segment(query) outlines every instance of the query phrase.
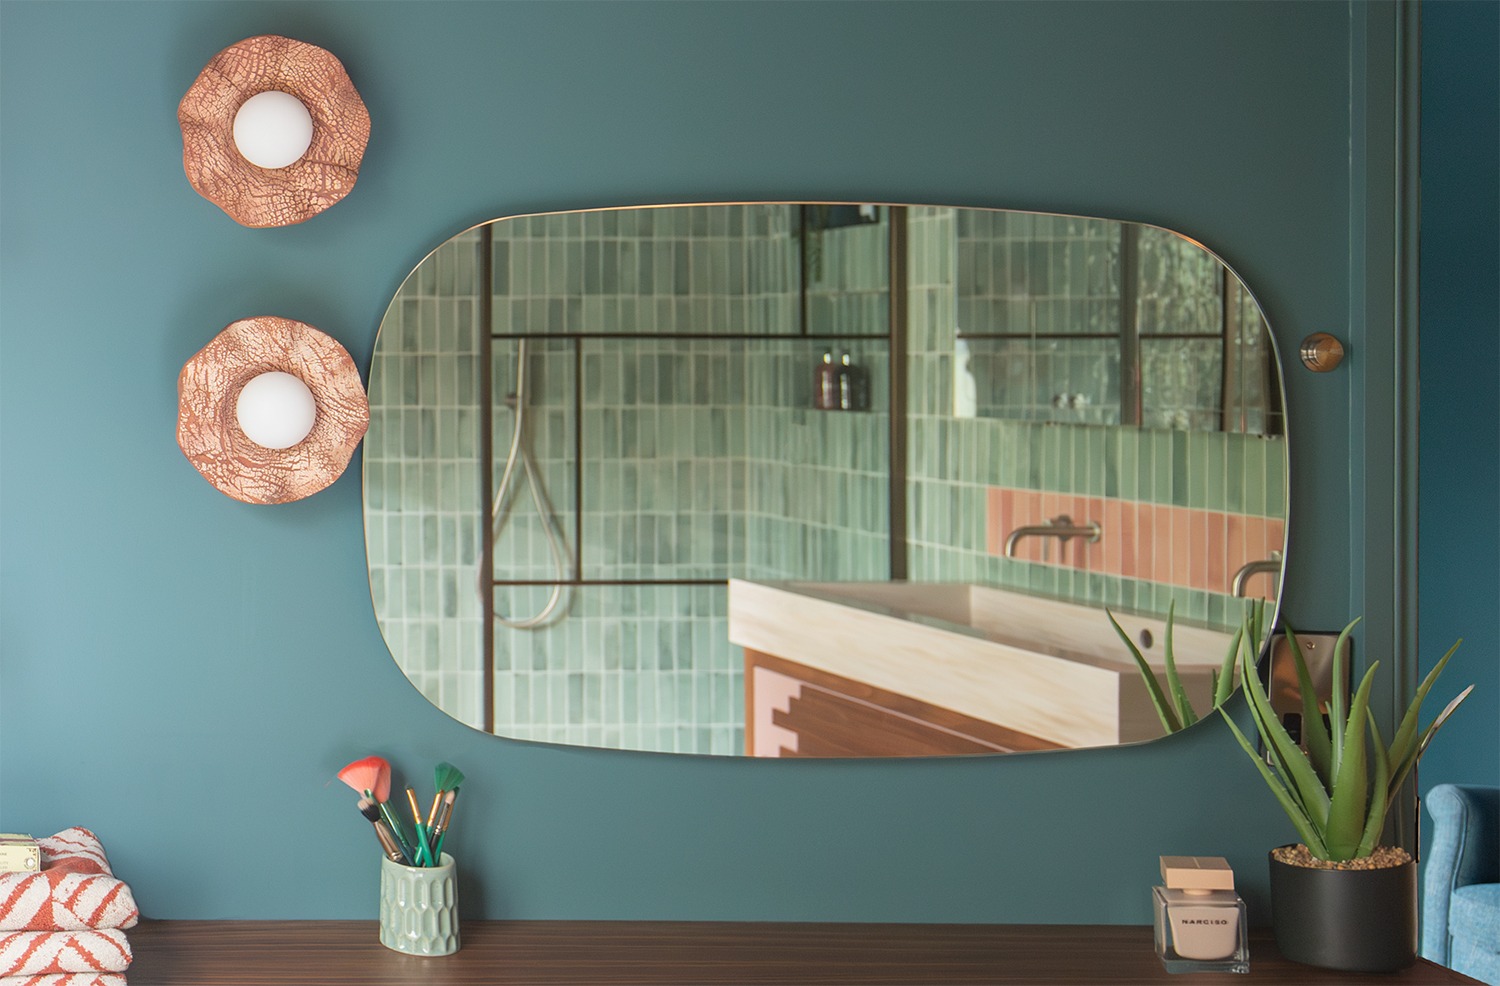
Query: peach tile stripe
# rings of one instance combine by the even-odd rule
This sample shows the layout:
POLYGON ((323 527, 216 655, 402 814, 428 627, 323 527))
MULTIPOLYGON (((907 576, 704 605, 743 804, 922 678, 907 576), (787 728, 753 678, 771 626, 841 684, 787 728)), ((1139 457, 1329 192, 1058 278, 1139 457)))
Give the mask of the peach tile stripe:
MULTIPOLYGON (((986 508, 986 543, 989 554, 1002 555, 1005 538, 1017 527, 1043 524, 1048 519, 1065 513, 1077 524, 1098 521, 1105 535, 1095 544, 1072 538, 1065 545, 1054 538, 1024 538, 1017 546, 1017 559, 1225 594, 1231 593, 1233 576, 1247 562, 1266 559, 1284 546, 1284 522, 1280 519, 1124 500, 1001 487, 989 487, 986 508)), ((1273 574, 1258 574, 1247 581, 1246 593, 1272 599, 1275 587, 1273 574)))

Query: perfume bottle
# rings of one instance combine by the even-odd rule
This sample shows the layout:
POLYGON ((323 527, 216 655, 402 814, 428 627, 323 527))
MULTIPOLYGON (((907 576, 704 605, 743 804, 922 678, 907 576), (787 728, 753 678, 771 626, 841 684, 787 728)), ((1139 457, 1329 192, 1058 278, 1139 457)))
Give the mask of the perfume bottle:
POLYGON ((818 410, 840 410, 841 370, 834 362, 832 351, 823 354, 822 361, 816 368, 814 395, 814 405, 818 410))
POLYGON ((1222 972, 1249 973, 1245 904, 1234 891, 1233 872, 1223 857, 1161 856, 1160 863, 1164 886, 1153 887, 1155 942, 1157 954, 1168 972, 1222 972))
POLYGON ((839 371, 839 409, 862 411, 868 409, 868 377, 864 368, 852 363, 852 355, 846 352, 841 357, 842 367, 839 371))

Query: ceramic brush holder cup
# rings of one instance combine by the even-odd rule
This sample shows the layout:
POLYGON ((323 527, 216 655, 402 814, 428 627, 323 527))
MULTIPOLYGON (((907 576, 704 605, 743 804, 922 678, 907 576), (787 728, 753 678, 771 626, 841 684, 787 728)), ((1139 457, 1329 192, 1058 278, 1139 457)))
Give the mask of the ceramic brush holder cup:
POLYGON ((456 870, 453 857, 443 852, 436 867, 410 867, 382 857, 379 921, 379 936, 382 944, 394 950, 408 954, 434 956, 452 954, 460 948, 456 884, 456 870))

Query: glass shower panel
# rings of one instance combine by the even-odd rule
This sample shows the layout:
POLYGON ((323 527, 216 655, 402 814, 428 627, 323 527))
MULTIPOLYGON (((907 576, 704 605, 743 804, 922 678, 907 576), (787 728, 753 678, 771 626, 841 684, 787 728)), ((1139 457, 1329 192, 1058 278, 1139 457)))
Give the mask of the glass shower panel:
MULTIPOLYGON (((576 525, 576 449, 574 399, 577 340, 532 338, 523 340, 496 339, 492 345, 493 382, 492 435, 492 500, 495 549, 494 575, 498 582, 529 581, 566 581, 575 577, 577 536, 576 525), (525 384, 518 378, 518 355, 525 349, 525 384), (524 406, 519 409, 520 431, 517 435, 518 393, 524 406)), ((512 619, 529 617, 539 611, 523 605, 514 608, 497 594, 496 614, 512 619)))
POLYGON ((746 468, 745 516, 748 540, 745 578, 825 580, 887 580, 890 571, 889 500, 890 423, 888 342, 862 339, 842 347, 869 385, 866 411, 827 411, 812 409, 811 390, 815 371, 827 342, 823 340, 786 339, 747 345, 746 468))
POLYGON ((1217 335, 1205 338, 1141 338, 1142 424, 1148 428, 1162 428, 1186 431, 1218 431, 1222 417, 1223 345, 1221 337, 1217 335))
POLYGON ((1119 222, 976 210, 955 210, 956 264, 953 276, 957 299, 957 329, 960 335, 1117 334, 1119 325, 1119 222))
MULTIPOLYGON (((579 587, 572 593, 566 620, 532 631, 496 629, 495 731, 513 738, 610 748, 725 755, 743 753, 743 652, 728 641, 727 586, 722 585, 616 585, 579 587)), ((536 605, 535 597, 516 601, 518 606, 536 605)))
POLYGON ((585 579, 641 580, 722 579, 744 571, 744 344, 740 341, 704 339, 595 339, 582 340, 584 367, 583 431, 582 435, 584 535, 582 573, 585 579))
POLYGON ((887 578, 888 366, 884 341, 861 340, 848 347, 853 367, 868 380, 868 412, 811 410, 812 380, 826 340, 755 340, 690 339, 583 339, 583 578, 593 580, 693 580, 738 577, 830 578, 887 578))
POLYGON ((775 334, 795 331, 801 317, 799 300, 800 252, 796 205, 697 206, 598 211, 508 219, 493 223, 494 318, 496 334, 775 334))
POLYGON ((886 334, 889 326, 889 207, 869 205, 799 205, 803 233, 806 318, 804 332, 815 335, 886 334))
POLYGON ((1280 401, 1280 383, 1274 354, 1271 350, 1269 329, 1251 295, 1237 281, 1230 285, 1226 307, 1226 333, 1227 388, 1224 398, 1224 430, 1257 435, 1282 435, 1284 431, 1280 401))
POLYGON ((477 725, 480 719, 481 676, 477 659, 482 620, 478 583, 481 538, 478 459, 479 407, 479 341, 478 236, 471 230, 448 241, 427 257, 405 282, 382 320, 381 333, 390 343, 372 357, 368 385, 370 424, 363 446, 366 539, 373 605, 382 631, 400 668, 428 699, 458 720, 477 725))
POLYGON ((1168 231, 1143 225, 1139 232, 1139 268, 1137 328, 1141 335, 1168 334, 1196 334, 1218 336, 1222 329, 1224 310, 1224 268, 1215 257, 1195 243, 1168 231))
POLYGON ((1117 339, 1065 338, 1007 339, 959 337, 956 353, 962 373, 964 359, 974 381, 976 417, 1113 425, 1119 423, 1119 345, 1117 339))

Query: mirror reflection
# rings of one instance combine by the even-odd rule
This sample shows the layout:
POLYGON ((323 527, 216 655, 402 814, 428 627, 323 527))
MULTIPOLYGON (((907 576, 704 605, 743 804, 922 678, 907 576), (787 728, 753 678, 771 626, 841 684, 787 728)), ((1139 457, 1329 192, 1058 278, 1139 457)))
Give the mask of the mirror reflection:
POLYGON ((1248 599, 1277 600, 1287 494, 1281 386, 1274 344, 1249 290, 1208 251, 1174 232, 1105 220, 989 210, 859 204, 742 204, 610 210, 498 219, 439 246, 406 280, 384 316, 369 376, 371 422, 364 453, 366 539, 375 614, 398 665, 431 701, 457 720, 512 738, 639 750, 761 756, 899 756, 1076 748, 1146 740, 1163 733, 1135 664, 1104 615, 1106 605, 1159 670, 1171 607, 1175 655, 1196 708, 1207 713, 1216 670, 1248 599))

